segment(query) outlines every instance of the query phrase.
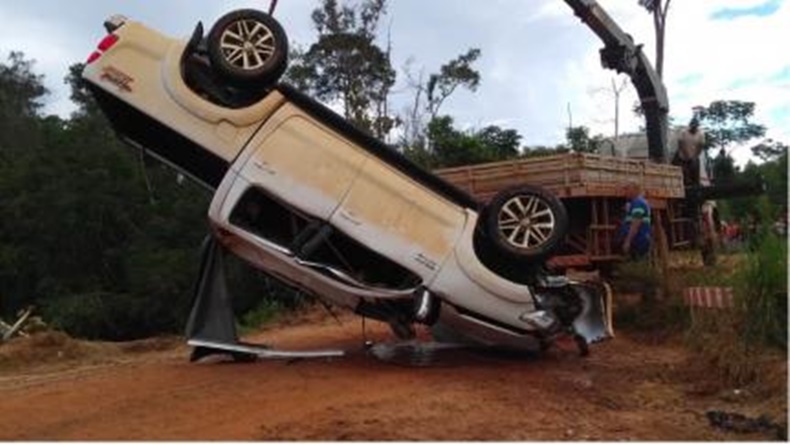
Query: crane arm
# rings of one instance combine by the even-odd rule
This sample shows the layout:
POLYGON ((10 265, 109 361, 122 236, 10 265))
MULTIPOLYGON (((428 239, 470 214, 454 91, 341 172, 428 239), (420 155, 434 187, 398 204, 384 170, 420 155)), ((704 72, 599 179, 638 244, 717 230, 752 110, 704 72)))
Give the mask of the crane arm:
POLYGON ((661 163, 667 163, 667 138, 669 103, 665 87, 660 77, 642 51, 642 46, 635 44, 631 36, 623 31, 620 27, 595 0, 565 0, 575 13, 604 43, 604 48, 600 50, 602 66, 628 75, 637 91, 645 117, 648 143, 648 153, 651 160, 661 163))

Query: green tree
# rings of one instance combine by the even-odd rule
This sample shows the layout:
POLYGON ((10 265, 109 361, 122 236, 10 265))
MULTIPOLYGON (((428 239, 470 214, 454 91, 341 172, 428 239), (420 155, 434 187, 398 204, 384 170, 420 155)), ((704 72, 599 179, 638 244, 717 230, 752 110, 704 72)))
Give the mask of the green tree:
POLYGON ((459 87, 463 87, 475 92, 479 85, 481 78, 480 73, 472 67, 473 63, 479 59, 481 53, 480 49, 472 48, 465 53, 445 64, 441 67, 439 73, 431 74, 425 87, 425 92, 427 96, 427 110, 432 121, 438 116, 441 108, 445 102, 459 87))
MULTIPOLYGON (((452 118, 448 116, 441 116, 431 121, 428 128, 428 134, 432 142, 432 149, 427 156, 424 152, 421 157, 413 157, 414 160, 429 168, 438 168, 477 164, 514 158, 519 155, 519 144, 521 137, 515 130, 502 128, 495 126, 489 126, 477 131, 462 132, 456 129, 452 118)), ((406 155, 414 154, 407 150, 406 155)))
POLYGON ((42 77, 32 72, 34 63, 19 52, 10 52, 6 63, 0 62, 0 311, 7 314, 12 313, 28 301, 29 289, 35 285, 35 262, 29 255, 31 251, 25 244, 30 237, 23 222, 27 216, 19 211, 29 199, 32 189, 38 187, 43 179, 26 174, 27 169, 37 166, 36 155, 42 148, 41 124, 36 116, 47 92, 42 83, 42 77))
POLYGON ((767 162, 775 160, 787 155, 788 150, 788 146, 787 144, 770 139, 766 139, 757 145, 751 148, 752 153, 763 161, 767 162))
POLYGON ((731 182, 736 178, 738 171, 733 158, 723 149, 721 149, 713 161, 713 180, 717 183, 727 183, 731 182))
POLYGON ((783 210, 787 210, 788 196, 788 145, 784 143, 767 140, 752 148, 753 153, 762 158, 764 162, 757 167, 759 173, 764 180, 766 185, 766 194, 775 214, 779 213, 783 210))
POLYGON ((542 146, 528 146, 523 149, 521 156, 525 158, 534 157, 550 156, 555 155, 567 153, 570 151, 565 145, 558 145, 554 147, 542 146))
POLYGON ((762 215, 772 218, 776 218, 787 209, 788 195, 788 152, 786 151, 760 164, 749 161, 741 172, 737 172, 735 178, 740 181, 749 182, 763 181, 766 187, 764 198, 747 197, 728 200, 725 207, 727 211, 724 217, 743 221, 754 215, 762 215))
POLYGON ((566 132, 566 139, 569 147, 572 151, 582 153, 594 153, 599 152, 600 147, 603 142, 603 137, 598 135, 591 137, 589 133, 589 129, 585 126, 569 127, 566 132))
POLYGON ((389 50, 382 49, 376 42, 379 23, 386 12, 386 0, 364 0, 361 4, 353 6, 340 6, 336 0, 322 0, 321 6, 313 11, 312 20, 319 37, 306 51, 295 51, 287 78, 299 87, 316 95, 320 100, 341 103, 346 118, 380 138, 386 136, 395 125, 395 119, 389 115, 388 98, 396 79, 396 72, 391 66, 389 50))
POLYGON ((755 108, 755 102, 737 101, 728 101, 720 100, 712 102, 708 107, 701 107, 697 109, 697 114, 706 133, 708 146, 726 150, 730 145, 745 143, 756 138, 762 137, 765 133, 765 127, 752 122, 755 108))
POLYGON ((416 78, 406 67, 405 71, 409 86, 414 92, 414 99, 411 105, 401 119, 404 128, 401 145, 408 148, 416 149, 423 148, 427 145, 426 136, 427 125, 439 116, 440 111, 445 102, 460 88, 465 88, 473 92, 477 90, 481 80, 481 75, 473 66, 474 62, 480 57, 481 53, 479 49, 473 48, 441 66, 438 72, 430 74, 425 82, 422 73, 416 78))
MULTIPOLYGON (((20 53, 12 53, 8 63, 0 63, 0 224, 0 313, 6 316, 31 303, 39 307, 48 322, 76 336, 114 340, 127 340, 161 333, 181 331, 188 314, 199 261, 199 247, 208 230, 206 211, 211 194, 157 161, 152 160, 120 143, 81 79, 82 64, 71 66, 67 80, 78 108, 68 119, 39 115, 45 94, 41 77, 33 72, 33 64, 20 53)), ((261 298, 284 298, 289 294, 240 261, 233 264, 235 301, 242 312, 254 307, 261 298)))
POLYGON ((519 155, 519 148, 522 137, 515 129, 503 129, 497 126, 492 125, 484 128, 476 133, 475 136, 487 150, 492 160, 501 160, 514 158, 519 155))
POLYGON ((7 167, 13 159, 23 155, 28 150, 41 144, 38 137, 36 117, 47 91, 42 82, 42 77, 32 72, 34 61, 27 60, 22 52, 11 52, 7 58, 7 63, 0 63, 0 163, 5 159, 7 167))

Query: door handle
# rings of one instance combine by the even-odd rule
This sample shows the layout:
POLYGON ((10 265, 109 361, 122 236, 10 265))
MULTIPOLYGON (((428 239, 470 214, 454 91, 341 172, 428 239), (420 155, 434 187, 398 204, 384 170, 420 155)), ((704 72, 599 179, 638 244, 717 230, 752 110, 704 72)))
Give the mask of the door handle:
POLYGON ((255 160, 253 164, 256 168, 265 172, 271 175, 275 175, 276 171, 268 162, 260 160, 255 160))
POLYGON ((344 219, 356 226, 358 226, 362 225, 362 221, 357 218, 352 211, 346 210, 341 210, 340 212, 340 216, 344 219))

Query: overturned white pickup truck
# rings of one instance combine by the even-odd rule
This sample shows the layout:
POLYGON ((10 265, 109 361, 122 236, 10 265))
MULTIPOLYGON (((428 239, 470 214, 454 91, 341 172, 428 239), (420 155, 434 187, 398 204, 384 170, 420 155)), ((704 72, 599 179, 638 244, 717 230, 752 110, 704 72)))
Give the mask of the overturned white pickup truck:
POLYGON ((122 139, 171 165, 215 192, 208 214, 216 238, 229 250, 282 281, 361 315, 387 321, 400 336, 409 337, 414 323, 424 323, 470 342, 535 350, 547 348, 557 336, 570 334, 585 344, 606 338, 612 331, 603 286, 575 282, 542 273, 541 262, 561 244, 567 229, 567 215, 561 202, 549 192, 526 184, 503 191, 486 206, 413 163, 320 104, 291 87, 277 82, 286 67, 287 41, 281 26, 270 16, 257 10, 239 10, 222 17, 205 37, 199 24, 190 40, 172 39, 138 23, 117 16, 105 23, 109 32, 90 58, 83 75, 104 112, 122 139))

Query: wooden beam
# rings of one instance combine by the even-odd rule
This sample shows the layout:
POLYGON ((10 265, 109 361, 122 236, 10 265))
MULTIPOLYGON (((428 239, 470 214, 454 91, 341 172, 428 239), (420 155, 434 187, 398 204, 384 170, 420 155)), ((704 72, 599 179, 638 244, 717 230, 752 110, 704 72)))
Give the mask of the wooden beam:
POLYGON ((7 331, 3 334, 2 341, 4 342, 8 340, 20 329, 30 316, 32 314, 34 307, 30 305, 27 309, 12 327, 7 331))
POLYGON ((669 246, 666 233, 664 227, 664 211, 655 211, 655 226, 656 242, 654 245, 657 250, 657 254, 661 276, 661 281, 662 297, 668 295, 669 281, 669 246))

